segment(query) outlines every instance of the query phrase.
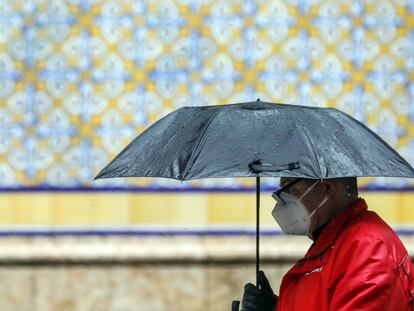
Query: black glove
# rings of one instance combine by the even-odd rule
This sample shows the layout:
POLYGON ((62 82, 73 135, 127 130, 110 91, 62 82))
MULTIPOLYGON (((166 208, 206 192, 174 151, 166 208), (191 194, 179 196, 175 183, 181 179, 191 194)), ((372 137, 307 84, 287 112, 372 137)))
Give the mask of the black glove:
POLYGON ((248 283, 245 285, 242 303, 242 307, 241 311, 274 311, 277 301, 278 297, 274 294, 272 289, 263 271, 259 271, 258 276, 258 286, 248 283))

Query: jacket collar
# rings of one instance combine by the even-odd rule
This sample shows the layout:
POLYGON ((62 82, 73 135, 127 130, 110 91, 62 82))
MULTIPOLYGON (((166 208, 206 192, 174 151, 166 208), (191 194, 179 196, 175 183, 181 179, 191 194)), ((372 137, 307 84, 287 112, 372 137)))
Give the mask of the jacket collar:
POLYGON ((306 260, 315 257, 324 252, 332 246, 336 239, 339 234, 346 223, 360 214, 367 209, 367 205, 364 199, 359 198, 327 224, 314 244, 310 248, 305 256, 302 260, 306 260))

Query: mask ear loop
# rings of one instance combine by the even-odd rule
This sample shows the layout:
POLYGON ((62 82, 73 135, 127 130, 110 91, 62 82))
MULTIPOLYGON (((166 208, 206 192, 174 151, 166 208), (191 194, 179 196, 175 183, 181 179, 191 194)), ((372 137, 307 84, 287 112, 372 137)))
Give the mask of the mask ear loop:
MULTIPOLYGON (((315 187, 318 182, 322 182, 322 179, 314 182, 305 192, 301 197, 296 200, 299 201, 306 195, 315 187)), ((326 203, 326 202, 329 198, 330 197, 326 197, 318 206, 317 208, 310 213, 309 214, 309 219, 311 220, 312 217, 322 205, 326 203)), ((307 234, 309 237, 309 234, 310 226, 309 226, 307 234)))
POLYGON ((318 182, 320 182, 320 180, 318 180, 312 184, 305 192, 304 194, 303 194, 296 200, 299 201, 304 197, 315 187, 318 182))
POLYGON ((325 197, 321 202, 309 215, 310 218, 325 204, 329 198, 329 196, 327 197, 325 197))
MULTIPOLYGON (((309 215, 309 219, 311 220, 312 216, 315 215, 316 212, 329 200, 330 196, 328 196, 324 198, 321 202, 309 215)), ((307 234, 307 236, 309 236, 310 232, 309 233, 310 229, 309 227, 307 234)))

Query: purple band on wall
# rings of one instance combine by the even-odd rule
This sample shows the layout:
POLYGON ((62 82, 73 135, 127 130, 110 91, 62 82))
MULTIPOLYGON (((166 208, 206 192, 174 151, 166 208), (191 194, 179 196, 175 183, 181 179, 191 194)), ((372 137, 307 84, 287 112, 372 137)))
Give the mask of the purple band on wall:
MULTIPOLYGON (((0 193, 11 192, 15 193, 24 192, 98 192, 127 192, 150 193, 157 192, 172 193, 177 192, 192 193, 196 192, 203 193, 218 192, 220 193, 255 192, 255 187, 219 187, 215 188, 197 187, 170 188, 150 187, 72 187, 57 187, 40 186, 36 187, 0 187, 0 193)), ((370 187, 361 187, 357 190, 361 192, 375 192, 379 191, 394 192, 414 192, 414 186, 401 187, 368 186, 370 187)), ((278 187, 273 187, 265 186, 260 188, 262 192, 272 192, 278 189, 278 187)))
MULTIPOLYGON (((187 230, 183 229, 177 230, 133 230, 123 229, 116 230, 108 229, 90 230, 86 229, 56 230, 44 230, 22 229, 20 230, 0 230, 0 237, 17 237, 15 236, 28 237, 44 236, 50 237, 57 236, 55 237, 64 236, 140 236, 144 237, 151 236, 165 237, 174 236, 248 236, 255 236, 255 229, 237 230, 228 229, 212 230, 197 230, 191 229, 187 230)), ((280 236, 284 234, 280 230, 274 229, 276 230, 261 230, 260 236, 280 236)), ((398 235, 407 236, 414 235, 414 226, 413 228, 395 229, 395 231, 398 235)))

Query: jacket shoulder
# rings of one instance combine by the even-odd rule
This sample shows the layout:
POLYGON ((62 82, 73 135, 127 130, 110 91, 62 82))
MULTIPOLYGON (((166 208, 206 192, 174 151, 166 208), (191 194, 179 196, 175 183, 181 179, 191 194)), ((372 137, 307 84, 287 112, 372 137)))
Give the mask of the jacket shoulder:
POLYGON ((342 242, 351 243, 356 241, 369 240, 384 243, 390 251, 399 257, 407 252, 403 244, 393 229, 375 212, 366 210, 345 224, 339 237, 342 242))

